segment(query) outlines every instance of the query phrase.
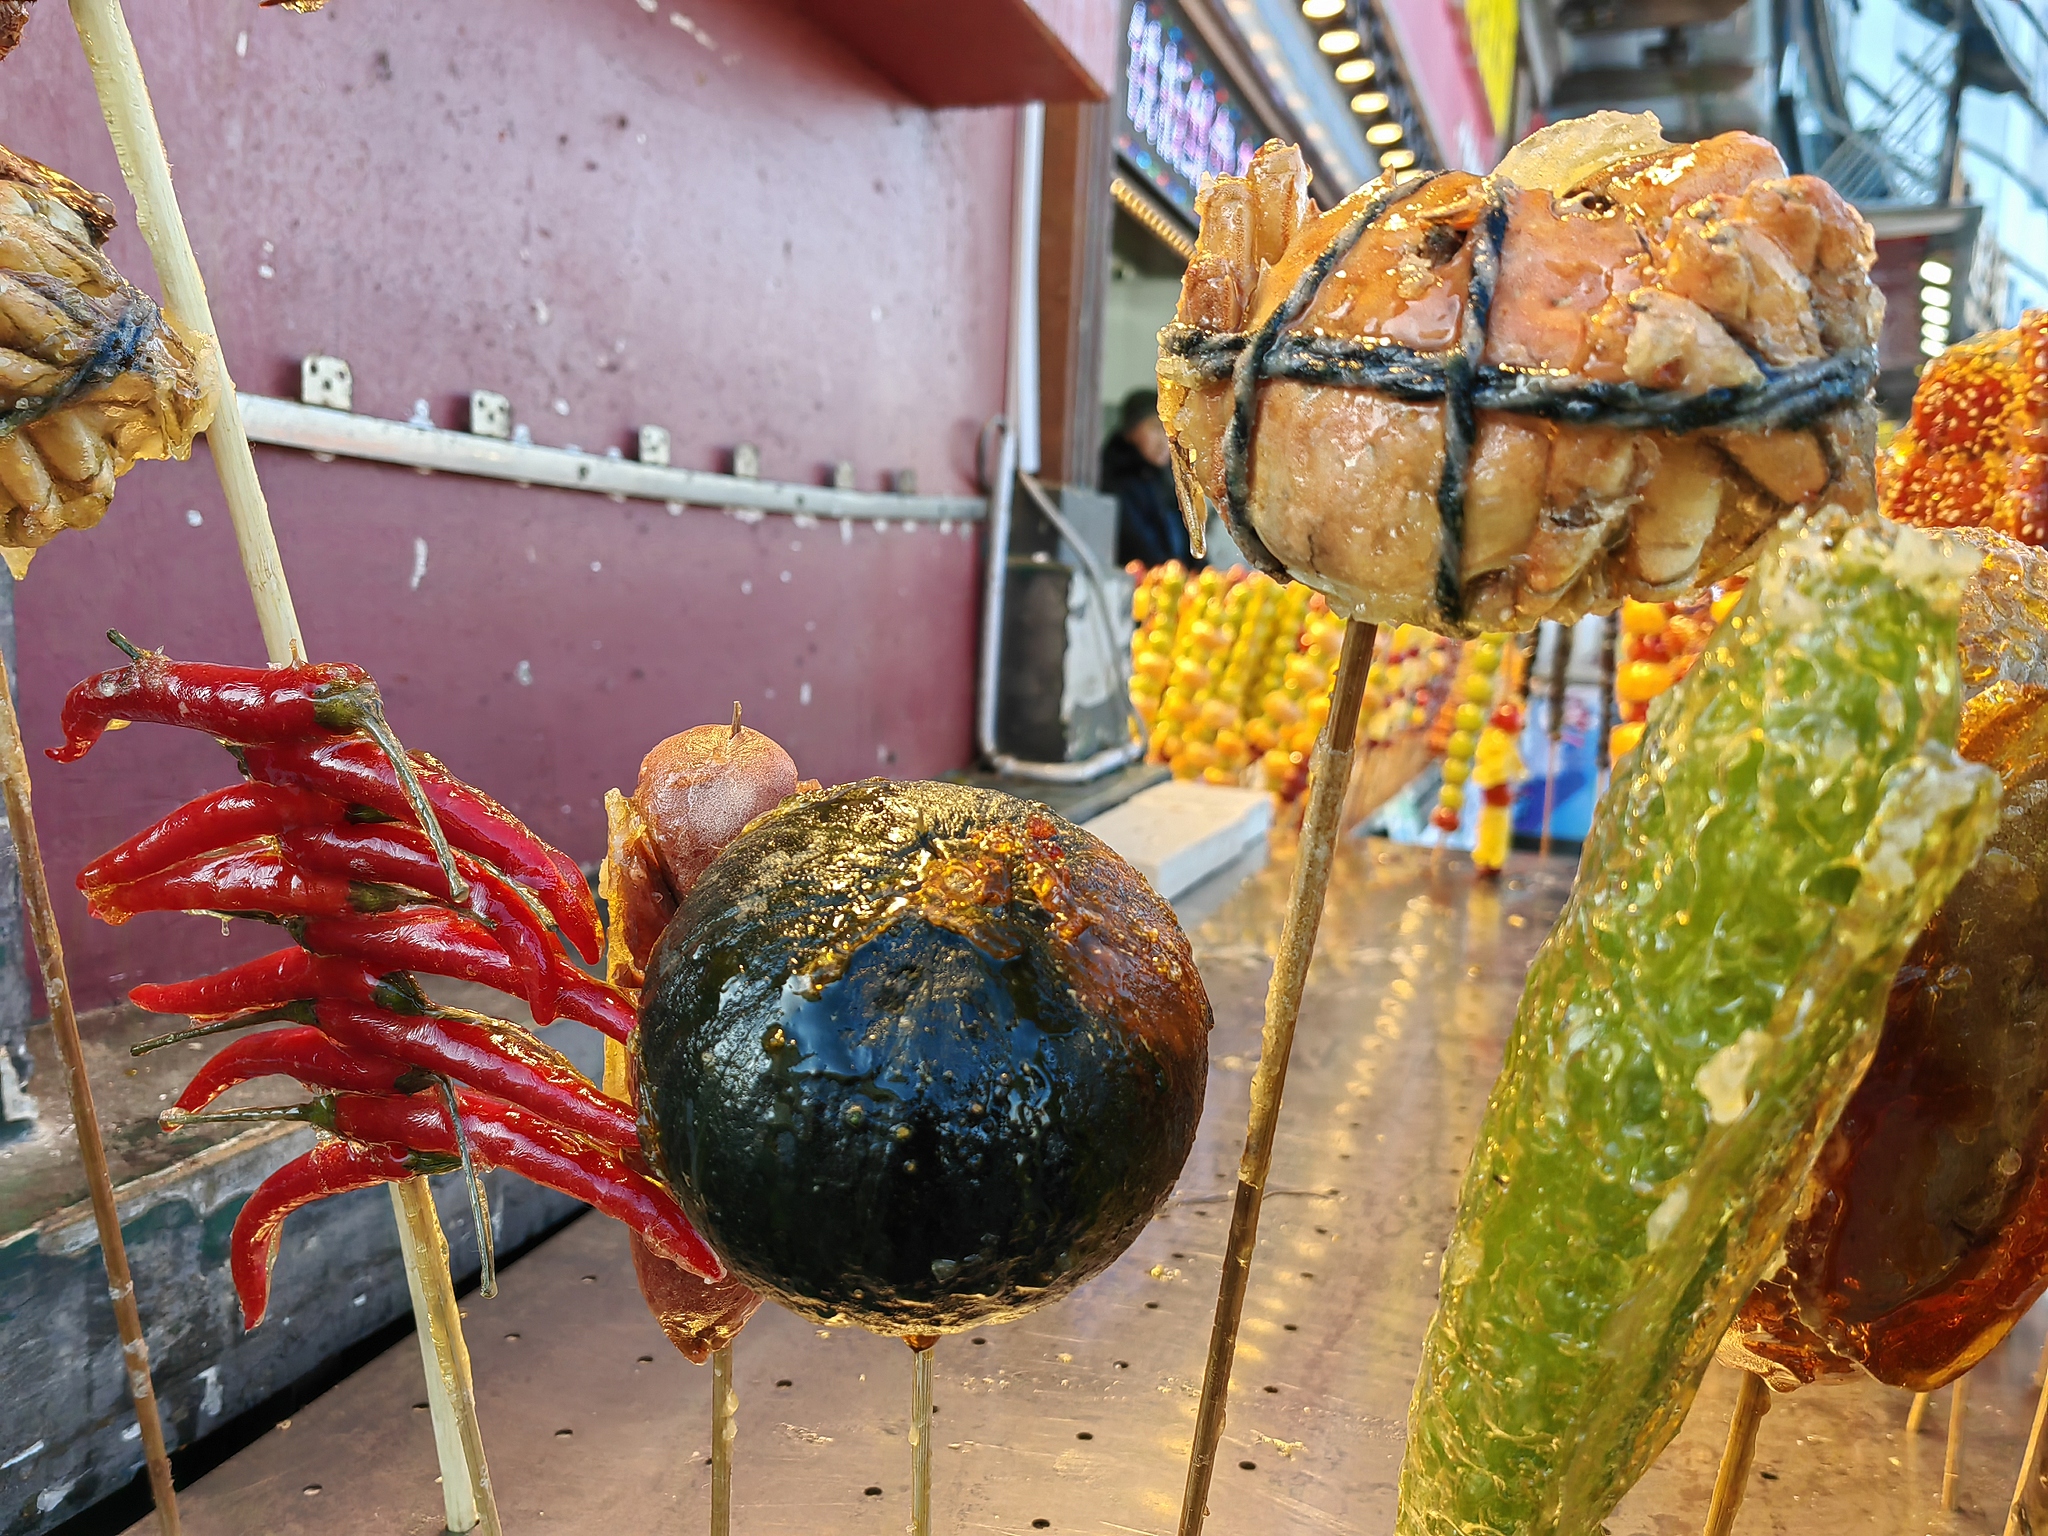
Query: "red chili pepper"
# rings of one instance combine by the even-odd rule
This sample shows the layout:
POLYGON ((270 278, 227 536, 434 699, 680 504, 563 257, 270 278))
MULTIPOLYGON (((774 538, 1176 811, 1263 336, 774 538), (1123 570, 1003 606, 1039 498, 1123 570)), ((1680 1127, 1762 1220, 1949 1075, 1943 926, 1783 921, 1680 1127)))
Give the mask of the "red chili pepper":
POLYGON ((246 783, 231 785, 186 803, 150 827, 84 866, 76 881, 80 890, 134 880, 176 862, 298 826, 337 825, 347 820, 348 806, 321 794, 279 786, 246 783))
POLYGON ((109 636, 136 658, 126 666, 103 672, 76 685, 67 696, 60 716, 66 743, 47 755, 66 764, 81 759, 114 722, 160 723, 197 729, 233 743, 293 741, 356 731, 381 707, 376 685, 361 668, 340 663, 302 664, 280 667, 242 667, 174 661, 158 652, 136 652, 111 631, 109 636))
MULTIPOLYGON (((374 916, 306 919, 295 928, 301 943, 314 952, 358 961, 381 973, 404 970, 480 983, 515 996, 523 996, 513 964, 492 933, 460 914, 440 907, 418 907, 374 916)), ((551 949, 550 959, 558 989, 557 1006, 561 1015, 593 1027, 624 1043, 637 1023, 633 1006, 616 989, 576 968, 557 950, 551 949)))
MULTIPOLYGON (((503 1167, 587 1203, 638 1231, 656 1252, 706 1280, 723 1280, 726 1268, 688 1220, 667 1188, 612 1151, 518 1106, 499 1102, 488 1095, 458 1088, 456 1096, 474 1160, 481 1165, 503 1167)), ((418 1153, 451 1154, 457 1149, 443 1100, 428 1093, 404 1098, 341 1092, 309 1108, 309 1117, 354 1140, 407 1147, 418 1153)))
POLYGON ((633 1108, 602 1093, 565 1058, 514 1025, 457 1010, 441 1010, 430 1016, 405 1016, 377 1007, 324 999, 312 1005, 312 1017, 326 1035, 348 1048, 404 1062, 443 1075, 530 1110, 609 1147, 638 1147, 638 1135, 633 1108))
POLYGON ((422 1076, 419 1068, 342 1047, 312 1026, 295 1026, 239 1037, 214 1055, 193 1078, 174 1105, 174 1115, 197 1114, 226 1091, 242 1083, 274 1075, 290 1076, 308 1087, 328 1091, 397 1092, 404 1081, 422 1076))
MULTIPOLYGON (((426 836, 415 827, 392 823, 295 829, 278 837, 278 846, 288 862, 309 871, 409 885, 442 899, 449 895, 445 874, 426 836)), ((539 915, 512 883, 488 864, 459 852, 454 855, 458 872, 469 885, 465 901, 492 927, 490 931, 512 963, 519 985, 509 990, 527 1002, 537 1024, 546 1025, 556 1017, 555 949, 539 915)))
MULTIPOLYGON (((594 899, 581 873, 572 860, 537 837, 512 814, 481 791, 455 778, 436 760, 423 753, 409 753, 414 772, 451 845, 494 864, 501 872, 531 887, 553 917, 567 942, 588 961, 595 962, 600 954, 600 932, 594 899)), ((309 789, 378 811, 400 822, 416 822, 389 758, 370 740, 348 739, 333 742, 251 746, 238 754, 252 779, 309 789)))
POLYGON ((381 1145, 362 1145, 334 1139, 283 1165, 260 1184, 243 1206, 232 1228, 230 1253, 232 1277, 243 1308, 246 1332, 260 1324, 267 1310, 271 1274, 285 1218, 312 1201, 381 1183, 402 1181, 421 1171, 403 1150, 381 1145))
POLYGON ((182 911, 265 918, 332 916, 393 910, 425 900, 419 893, 388 884, 350 880, 342 876, 306 872, 290 865, 272 844, 254 843, 205 857, 186 860, 134 881, 96 888, 86 892, 90 914, 115 926, 144 911, 182 911))
POLYGON ((130 1001, 151 1012, 184 1015, 196 1021, 216 1020, 292 1002, 327 997, 398 1009, 422 1007, 423 1000, 410 994, 402 982, 391 981, 358 960, 316 955, 297 947, 266 955, 212 975, 175 983, 139 985, 129 992, 130 1001))

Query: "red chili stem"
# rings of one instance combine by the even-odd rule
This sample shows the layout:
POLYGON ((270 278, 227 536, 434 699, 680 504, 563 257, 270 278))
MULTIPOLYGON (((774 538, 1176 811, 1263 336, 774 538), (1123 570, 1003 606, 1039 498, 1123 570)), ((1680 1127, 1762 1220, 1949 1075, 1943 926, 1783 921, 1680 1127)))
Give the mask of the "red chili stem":
MULTIPOLYGON (((708 1281, 722 1279, 726 1269, 663 1186, 613 1151, 517 1106, 500 1102, 485 1094, 459 1089, 456 1095, 477 1161, 487 1167, 504 1167, 587 1203, 638 1231, 656 1251, 708 1281)), ((405 1146, 417 1152, 452 1154, 455 1144, 445 1108, 431 1096, 392 1097, 342 1092, 327 1101, 334 1131, 352 1139, 405 1146)))
POLYGON ((244 1315, 246 1332, 258 1326, 267 1311, 271 1276, 284 1221, 297 1210, 317 1200, 382 1183, 403 1181, 419 1171, 405 1150, 386 1145, 361 1145, 345 1140, 331 1140, 281 1167, 258 1186, 237 1217, 231 1234, 231 1270, 244 1315))
MULTIPOLYGON (((531 887, 552 915, 567 942, 589 962, 598 959, 600 939, 595 903, 584 878, 569 857, 544 842, 489 796, 455 778, 432 757, 413 752, 409 764, 451 845, 490 862, 505 874, 531 887)), ((413 823, 418 819, 401 788, 394 766, 372 742, 359 738, 329 742, 250 746, 239 753, 247 773, 255 780, 310 789, 413 823)))
POLYGON ((138 879, 175 863, 298 826, 337 825, 347 820, 348 806, 325 795, 291 787, 241 783, 203 795, 174 810, 147 829, 88 863, 80 872, 76 883, 81 891, 138 879))
POLYGON ((313 1005, 314 1020, 325 1034, 345 1046, 440 1073, 553 1121, 609 1147, 638 1147, 638 1130, 630 1106, 604 1095, 565 1058, 513 1024, 457 1010, 440 1010, 431 1017, 408 1017, 378 1008, 326 999, 313 1005))
POLYGON ((282 667, 241 667, 174 661, 158 652, 135 651, 111 631, 108 636, 135 656, 128 665, 103 672, 76 685, 66 697, 61 716, 65 745, 47 752, 53 760, 68 763, 82 758, 114 722, 143 722, 185 726, 237 743, 301 740, 355 731, 380 710, 377 687, 362 669, 342 663, 303 663, 282 667))
MULTIPOLYGON (((463 915, 441 907, 423 906, 375 915, 307 919, 294 926, 300 943, 316 953, 355 960, 381 973, 403 970, 479 983, 529 1002, 519 973, 494 934, 463 915)), ((625 1043, 637 1023, 634 1009, 623 995, 600 979, 586 975, 550 944, 549 958, 559 1012, 625 1043)))
POLYGON ((403 973, 386 978, 359 961, 311 954, 302 948, 292 948, 262 956, 213 975, 167 984, 144 984, 130 990, 129 999, 151 1012, 184 1015, 198 1022, 224 1019, 248 1011, 273 1008, 296 1001, 332 997, 404 1011, 425 1009, 427 1002, 403 973))
POLYGON ((272 843, 253 843, 208 856, 185 860, 137 880, 87 890, 88 910, 101 920, 118 926, 142 911, 182 911, 276 919, 387 911, 427 899, 421 894, 383 883, 351 880, 339 875, 310 873, 290 866, 272 843))
MULTIPOLYGON (((393 823, 297 829, 279 836, 278 845, 287 862, 311 871, 410 885, 434 895, 445 895, 448 888, 427 839, 415 828, 393 823)), ((468 883, 465 895, 472 910, 491 926, 492 934, 513 965, 519 984, 510 990, 527 1001, 538 1025, 556 1018, 555 952, 540 914, 519 889, 496 870, 467 854, 456 854, 455 858, 468 883)))

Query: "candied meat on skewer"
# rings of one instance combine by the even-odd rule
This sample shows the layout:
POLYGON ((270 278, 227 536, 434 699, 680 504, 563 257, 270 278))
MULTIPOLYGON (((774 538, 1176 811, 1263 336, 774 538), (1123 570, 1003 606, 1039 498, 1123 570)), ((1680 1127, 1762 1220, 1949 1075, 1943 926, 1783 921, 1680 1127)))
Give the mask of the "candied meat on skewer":
MULTIPOLYGON (((667 738, 645 755, 632 796, 613 790, 607 796, 609 845, 602 880, 610 914, 606 962, 612 984, 636 1000, 652 950, 684 897, 716 855, 753 819, 800 789, 794 762, 775 741, 741 725, 737 703, 732 724, 700 726, 667 738)), ((636 1232, 631 1240, 636 1277, 648 1306, 673 1346, 696 1364, 730 1344, 762 1302, 759 1294, 735 1276, 708 1281, 655 1250, 636 1232)), ((626 1095, 637 1103, 640 1094, 629 1057, 626 1095)))
POLYGON ((1195 528, 1211 502, 1254 564, 1323 590, 1347 616, 1472 635, 1612 610, 1626 596, 1658 600, 1739 569, 1789 507, 1872 507, 1873 414, 1867 400, 1883 303, 1867 276, 1875 252, 1868 225, 1822 180, 1790 176, 1768 142, 1737 132, 1685 147, 1664 144, 1653 119, 1603 114, 1539 131, 1486 178, 1460 172, 1382 177, 1323 213, 1310 202, 1299 152, 1276 142, 1259 151, 1246 178, 1219 178, 1202 200, 1202 230, 1174 324, 1161 333, 1160 400, 1184 510, 1195 528))
MULTIPOLYGON (((111 205, 48 168, 0 147, 0 408, 0 549, 31 553, 64 529, 91 527, 101 519, 113 493, 114 481, 138 460, 187 456, 193 437, 211 422, 218 371, 213 341, 188 331, 118 273, 100 250, 114 223, 111 205)), ((17 572, 26 568, 27 553, 8 556, 17 572)))

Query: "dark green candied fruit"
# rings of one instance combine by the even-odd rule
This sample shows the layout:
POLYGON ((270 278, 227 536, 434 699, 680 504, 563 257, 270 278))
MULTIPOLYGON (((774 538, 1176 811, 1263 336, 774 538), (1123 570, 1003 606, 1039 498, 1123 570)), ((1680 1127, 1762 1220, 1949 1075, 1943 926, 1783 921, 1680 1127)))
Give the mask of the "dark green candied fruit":
POLYGON ((896 1334, 936 1334, 1017 1316, 1068 1293, 1120 1256, 1166 1198, 1191 1147, 1203 1097, 1210 1009, 1188 945, 1169 907, 1101 840, 1033 804, 963 785, 869 781, 798 796, 755 822, 715 859, 685 900, 650 959, 639 1030, 643 1124, 686 1210, 739 1277, 805 1315, 896 1334))
POLYGON ((1535 961, 1465 1181, 1410 1415, 1397 1531, 1415 1536, 1588 1536, 1677 1431, 1722 1334, 1779 1245, 1815 1157, 1873 1052, 1887 985, 1907 946, 1976 855, 1996 818, 1995 776, 1956 757, 1958 590, 1971 565, 1909 529, 1830 513, 1775 540, 1744 600, 1688 677, 1654 707, 1645 740, 1616 766, 1568 905, 1535 961))

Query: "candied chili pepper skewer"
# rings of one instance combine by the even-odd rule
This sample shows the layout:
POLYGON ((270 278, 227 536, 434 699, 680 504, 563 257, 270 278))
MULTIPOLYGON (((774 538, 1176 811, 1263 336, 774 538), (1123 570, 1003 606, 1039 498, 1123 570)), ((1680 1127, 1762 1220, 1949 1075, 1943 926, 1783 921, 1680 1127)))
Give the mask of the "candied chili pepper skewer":
MULTIPOLYGON (((488 861, 509 877, 530 886, 554 918, 567 943, 589 962, 598 959, 600 934, 594 900, 581 873, 567 855, 551 847, 488 795, 454 777, 435 759, 412 753, 408 761, 452 846, 488 861)), ((397 784, 393 765, 367 741, 347 738, 336 741, 257 745, 236 749, 238 758, 251 779, 313 790, 406 821, 417 819, 397 784)))
MULTIPOLYGON (((460 914, 435 905, 360 916, 287 919, 284 925, 300 940, 300 947, 281 950, 207 976, 179 982, 144 984, 130 990, 130 1001, 152 1012, 182 1015, 204 1022, 318 997, 340 997, 403 1011, 430 1006, 413 981, 413 971, 476 982, 527 1001, 520 972, 491 934, 460 914)), ((571 1018, 623 1043, 636 1022, 632 1006, 615 989, 577 969, 556 950, 549 955, 559 1017, 571 1018)))
MULTIPOLYGON (((180 910, 224 911, 279 919, 387 911, 437 898, 449 889, 424 836, 415 828, 395 825, 304 827, 207 857, 187 860, 118 885, 87 889, 88 909, 103 920, 116 924, 141 911, 180 910), (222 907, 223 896, 243 905, 222 907)), ((471 908, 490 925, 521 983, 510 990, 528 1003, 538 1024, 555 1018, 555 953, 538 913, 511 882, 467 855, 453 855, 469 875, 465 889, 471 908)))
POLYGON ((82 759, 114 720, 169 724, 202 730, 232 745, 247 745, 365 734, 387 760, 408 813, 428 835, 458 901, 462 899, 463 882, 454 865, 446 839, 426 799, 413 766, 384 717, 380 693, 366 672, 352 665, 296 662, 286 666, 255 668, 172 661, 161 653, 141 650, 111 629, 107 637, 132 658, 128 666, 104 672, 73 687, 62 709, 66 743, 47 755, 64 764, 82 759))
MULTIPOLYGON (((457 1088, 456 1099, 484 1166, 503 1166, 585 1202, 641 1232, 658 1252, 707 1280, 723 1279, 726 1267, 692 1225, 666 1186, 635 1165, 635 1158, 579 1135, 554 1121, 483 1092, 457 1088)), ((421 1153, 452 1153, 454 1140, 443 1105, 431 1098, 338 1093, 330 1096, 334 1131, 353 1140, 400 1142, 421 1153)))
MULTIPOLYGON (((480 983, 512 995, 521 995, 512 962, 493 936, 468 917, 442 907, 419 906, 381 914, 296 920, 290 925, 302 945, 319 954, 355 959, 381 972, 400 969, 480 983)), ((558 951, 551 950, 550 961, 560 1015, 592 1027, 623 1044, 637 1024, 633 1005, 617 988, 584 973, 558 951)))
POLYGON ((198 1022, 209 1022, 318 997, 329 997, 401 1010, 426 1008, 429 1004, 403 972, 383 975, 358 960, 314 954, 300 947, 262 956, 213 975, 175 983, 138 985, 129 992, 129 1001, 154 1013, 184 1015, 198 1022))
POLYGON ((400 1183, 418 1174, 449 1171, 455 1161, 452 1156, 421 1157, 387 1145, 360 1145, 344 1140, 329 1140, 279 1168, 260 1184, 244 1205, 233 1226, 230 1249, 231 1272, 244 1315, 245 1332, 261 1323, 268 1307, 271 1271, 286 1217, 316 1200, 384 1183, 400 1183))
MULTIPOLYGON (((419 830, 400 824, 304 828, 280 834, 276 842, 287 861, 306 870, 409 885, 438 897, 447 894, 434 855, 419 830)), ((546 1025, 556 1017, 555 953, 539 910, 515 884, 491 867, 465 853, 453 855, 468 880, 468 909, 487 924, 512 964, 521 985, 508 989, 528 1003, 537 1024, 546 1025)))
POLYGON ((429 1075, 416 1066, 341 1046, 313 1025, 263 1031, 236 1039, 217 1052, 193 1078, 168 1112, 173 1124, 207 1109, 220 1095, 243 1083, 274 1075, 290 1076, 310 1088, 367 1092, 409 1092, 424 1088, 429 1075))
MULTIPOLYGON (((323 1196, 377 1182, 454 1169, 457 1143, 445 1105, 429 1095, 394 1096, 343 1092, 330 1094, 303 1105, 194 1115, 166 1114, 168 1124, 297 1120, 347 1139, 325 1145, 373 1149, 383 1156, 357 1159, 334 1156, 323 1166, 309 1163, 323 1148, 280 1169, 251 1198, 233 1234, 233 1270, 249 1328, 262 1319, 277 1228, 289 1213, 323 1196), (376 1178, 365 1177, 373 1167, 386 1170, 376 1178)), ((616 1152, 485 1094, 458 1089, 455 1096, 479 1166, 508 1168, 610 1215, 644 1237, 657 1253, 708 1280, 723 1280, 725 1267, 688 1220, 667 1189, 616 1152)))
POLYGON ((72 687, 61 710, 64 746, 46 750, 50 759, 66 764, 81 760, 114 722, 164 724, 196 729, 230 742, 297 740, 359 731, 369 715, 382 711, 376 684, 362 668, 346 663, 302 663, 274 668, 173 661, 162 653, 140 649, 111 629, 107 637, 132 658, 128 665, 99 673, 72 687))
POLYGON ((340 801, 306 790, 265 784, 237 783, 203 795, 174 810, 148 828, 84 865, 75 882, 81 891, 135 879, 173 864, 293 827, 338 825, 349 819, 349 808, 340 801))
MULTIPOLYGON (((239 1083, 268 1075, 287 1074, 314 1088, 413 1093, 435 1087, 446 1097, 455 1089, 446 1074, 370 1052, 348 1049, 314 1026, 268 1031, 230 1043, 197 1073, 164 1121, 170 1129, 239 1083)), ((495 1254, 486 1194, 458 1118, 457 1148, 479 1240, 480 1288, 487 1299, 496 1294, 495 1254)), ((416 992, 399 995, 410 1006, 422 1003, 416 992)))
POLYGON ((422 893, 393 884, 349 879, 343 876, 302 871, 289 864, 275 847, 254 843, 206 857, 187 860, 140 879, 87 892, 89 912, 110 925, 121 925, 139 913, 159 911, 203 912, 277 920, 292 917, 340 916, 388 911, 430 900, 422 893))
POLYGON ((129 1048, 136 1057, 170 1045, 234 1029, 281 1021, 314 1026, 335 1042, 358 1052, 386 1057, 473 1087, 556 1122, 595 1142, 619 1148, 638 1148, 638 1130, 631 1107, 602 1093, 560 1054, 515 1025, 461 1010, 445 1009, 409 1016, 379 1007, 330 998, 296 1002, 198 1026, 141 1042, 129 1048))

